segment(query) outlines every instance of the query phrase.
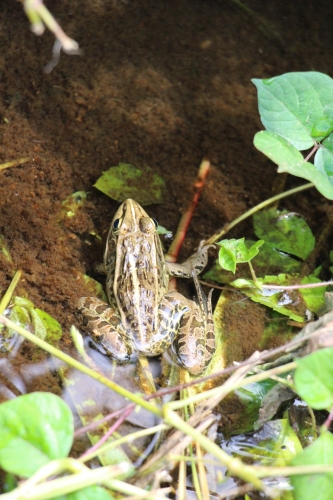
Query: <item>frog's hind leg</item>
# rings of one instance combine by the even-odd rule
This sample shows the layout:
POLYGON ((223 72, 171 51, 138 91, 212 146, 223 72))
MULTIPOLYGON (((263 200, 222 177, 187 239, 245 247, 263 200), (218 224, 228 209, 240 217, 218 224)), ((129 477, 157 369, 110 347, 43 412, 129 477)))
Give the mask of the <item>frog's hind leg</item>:
POLYGON ((215 334, 213 321, 211 300, 212 290, 211 290, 207 299, 203 294, 196 275, 192 275, 196 286, 199 303, 186 299, 188 304, 188 310, 181 320, 178 336, 172 347, 177 357, 178 363, 188 370, 191 375, 200 375, 207 367, 210 362, 215 351, 215 334))
POLYGON ((115 359, 120 362, 127 362, 134 361, 137 357, 132 344, 122 324, 117 311, 105 302, 99 299, 91 297, 82 297, 78 303, 79 311, 83 319, 83 323, 87 328, 93 340, 104 348, 108 356, 115 359))

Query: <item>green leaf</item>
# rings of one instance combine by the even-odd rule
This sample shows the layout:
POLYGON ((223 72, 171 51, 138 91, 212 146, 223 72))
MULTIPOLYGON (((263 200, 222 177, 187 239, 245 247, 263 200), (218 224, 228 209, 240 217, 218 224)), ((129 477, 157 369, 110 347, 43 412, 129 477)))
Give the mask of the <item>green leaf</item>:
POLYGON ((168 230, 162 226, 160 225, 158 225, 157 229, 157 233, 160 235, 167 235, 171 237, 172 237, 173 234, 172 231, 168 230))
POLYGON ((315 239, 311 230, 303 218, 297 214, 286 211, 280 211, 273 208, 255 214, 253 218, 254 224, 254 230, 257 237, 264 239, 266 244, 276 249, 296 256, 304 260, 310 255, 315 245, 315 239))
MULTIPOLYGON (((319 315, 325 308, 325 292, 327 291, 327 287, 323 286, 324 287, 304 288, 300 289, 299 291, 308 308, 310 311, 319 315)), ((319 283, 322 281, 313 275, 310 276, 302 278, 301 283, 303 285, 314 283, 319 283)))
POLYGON ((36 336, 37 337, 43 340, 45 340, 47 335, 46 327, 45 326, 40 316, 39 316, 34 308, 31 308, 29 311, 31 318, 33 327, 33 331, 36 336))
POLYGON ((29 309, 34 307, 34 303, 29 300, 23 297, 17 296, 16 295, 13 299, 14 306, 18 306, 23 307, 29 310, 29 309))
POLYGON ((286 172, 305 179, 314 183, 319 192, 329 199, 333 199, 333 180, 331 176, 322 171, 323 167, 317 166, 305 161, 301 153, 290 143, 282 137, 272 132, 262 131, 256 134, 254 138, 254 144, 256 148, 262 152, 278 165, 278 173, 286 172))
POLYGON ((283 137, 298 149, 303 150, 311 148, 316 141, 320 141, 327 137, 333 129, 333 80, 327 75, 317 72, 294 72, 264 80, 256 79, 252 80, 258 91, 259 111, 262 123, 266 129, 283 137))
POLYGON ((54 318, 44 311, 39 309, 40 308, 35 308, 35 312, 42 322, 46 332, 46 337, 49 342, 55 342, 59 340, 62 336, 62 329, 58 321, 54 318))
POLYGON ((298 275, 288 275, 283 273, 276 276, 272 276, 268 275, 263 278, 259 278, 255 284, 252 280, 238 279, 230 283, 233 287, 240 288, 252 301, 265 305, 297 322, 303 322, 309 310, 317 313, 319 309, 324 306, 324 297, 325 287, 318 287, 318 289, 298 290, 280 290, 264 288, 260 289, 260 285, 277 285, 282 286, 295 285, 298 279, 301 284, 312 283, 316 283, 319 281, 316 277, 310 276, 299 280, 298 275))
POLYGON ((235 273, 237 263, 243 263, 247 262, 251 260, 257 255, 259 251, 259 247, 263 245, 265 241, 261 240, 256 242, 248 248, 245 242, 245 238, 237 239, 223 240, 218 243, 217 244, 221 247, 219 251, 219 263, 222 268, 229 271, 235 273))
MULTIPOLYGON (((294 491, 295 500, 312 500, 318 498, 321 500, 332 500, 333 482, 333 473, 324 473, 320 474, 315 474, 293 475, 290 478, 294 491)), ((333 438, 332 434, 328 432, 324 432, 315 442, 303 450, 303 452, 294 457, 291 462, 291 466, 333 465, 333 438)))
POLYGON ((302 168, 306 163, 302 154, 299 150, 284 138, 276 133, 269 131, 260 131, 254 135, 254 144, 257 149, 263 153, 275 163, 279 166, 279 171, 288 171, 288 169, 292 171, 302 168))
POLYGON ((303 358, 297 359, 297 368, 294 377, 294 381, 296 389, 301 398, 305 400, 308 405, 315 409, 330 409, 333 405, 333 348, 326 348, 315 352, 303 358))
MULTIPOLYGON (((15 305, 10 311, 9 319, 15 323, 18 324, 24 328, 28 328, 30 324, 30 317, 28 311, 25 307, 21 307, 20 305, 15 305)), ((18 334, 14 330, 8 329, 8 337, 13 337, 11 336, 16 335, 18 334)))
POLYGON ((73 441, 73 417, 68 405, 56 395, 41 392, 21 396, 0 405, 0 467, 6 471, 25 477, 29 477, 50 460, 67 457, 73 441))
POLYGON ((102 192, 113 199, 122 202, 128 198, 132 198, 142 205, 148 205, 154 203, 162 203, 166 188, 164 180, 149 167, 145 166, 140 169, 130 164, 120 163, 117 167, 112 167, 99 178, 94 186, 102 192))
MULTIPOLYGON (((279 251, 265 243, 260 249, 260 252, 253 258, 252 262, 257 276, 268 274, 272 275, 274 274, 285 273, 289 274, 298 272, 301 266, 301 262, 279 251)), ((233 279, 228 271, 226 271, 222 268, 217 259, 211 269, 203 275, 204 279, 212 280, 224 284, 229 283, 233 279)), ((255 241, 251 240, 246 240, 245 243, 247 247, 252 245, 255 241)))
POLYGON ((333 133, 328 138, 324 140, 317 151, 315 155, 314 162, 316 169, 324 175, 328 177, 332 184, 333 168, 333 133))
POLYGON ((38 337, 44 340, 46 339, 50 342, 54 343, 60 339, 62 335, 62 330, 59 322, 44 311, 34 307, 34 304, 28 299, 17 296, 13 298, 14 307, 13 307, 10 315, 10 319, 19 323, 22 327, 27 328, 31 323, 34 334, 38 337))
POLYGON ((240 240, 232 239, 230 240, 223 240, 218 243, 221 247, 219 251, 219 265, 224 269, 231 272, 235 273, 236 269, 237 255, 237 247, 240 240))
POLYGON ((258 269, 261 273, 263 267, 266 271, 265 275, 266 274, 270 274, 287 273, 287 274, 296 273, 300 270, 301 262, 278 250, 269 245, 265 243, 260 250, 260 253, 253 259, 252 263, 255 268, 257 274, 258 269))

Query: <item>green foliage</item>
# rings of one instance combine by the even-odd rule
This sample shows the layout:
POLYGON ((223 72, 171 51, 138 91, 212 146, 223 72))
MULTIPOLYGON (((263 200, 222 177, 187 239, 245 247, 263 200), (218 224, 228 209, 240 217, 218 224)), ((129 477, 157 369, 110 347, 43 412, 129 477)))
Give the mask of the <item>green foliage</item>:
POLYGON ((315 245, 315 239, 311 230, 303 218, 297 214, 288 212, 287 210, 280 211, 275 209, 271 209, 255 213, 253 218, 254 224, 254 228, 256 236, 264 240, 266 245, 286 253, 291 254, 305 260, 311 253, 315 245))
POLYGON ((255 134, 254 145, 274 162, 278 165, 278 172, 287 172, 306 179, 314 183, 318 190, 327 198, 333 199, 333 140, 332 136, 333 126, 333 80, 327 75, 316 72, 294 72, 264 80, 254 79, 252 80, 257 88, 258 94, 259 109, 261 120, 266 130, 255 134), (313 164, 305 160, 300 152, 313 147, 316 152, 313 164))
POLYGON ((265 305, 297 322, 303 322, 308 311, 316 313, 320 311, 324 306, 324 293, 326 286, 307 289, 293 290, 280 290, 265 288, 261 285, 268 285, 287 286, 294 285, 296 281, 301 284, 317 283, 321 281, 314 276, 311 276, 301 279, 296 275, 281 274, 276 276, 270 276, 268 275, 263 278, 259 278, 255 283, 251 280, 243 279, 238 279, 231 283, 234 287, 242 289, 243 293, 245 294, 255 302, 265 305))
POLYGON ((318 141, 325 139, 333 130, 333 80, 327 75, 317 72, 294 72, 263 80, 255 79, 251 80, 258 89, 259 110, 261 121, 266 129, 283 137, 299 150, 305 150, 310 148, 318 141))
MULTIPOLYGON (((58 321, 52 317, 46 312, 35 307, 33 303, 27 299, 22 297, 17 296, 13 298, 13 305, 9 310, 8 318, 16 324, 29 329, 40 339, 45 340, 54 345, 58 342, 62 335, 62 329, 58 321)), ((2 325, 0 325, 1 330, 0 344, 2 349, 6 351, 11 350, 17 339, 17 333, 13 330, 7 329, 2 325)))
POLYGON ((147 205, 155 203, 162 203, 166 189, 165 182, 154 170, 147 166, 140 169, 130 164, 119 163, 119 165, 111 168, 102 175, 96 182, 94 186, 109 197, 121 202, 128 198, 132 198, 142 205, 147 205))
POLYGON ((24 477, 29 477, 41 467, 51 460, 66 457, 72 445, 73 437, 73 417, 71 411, 65 402, 54 394, 41 392, 21 396, 0 405, 0 467, 6 471, 24 477))
POLYGON ((297 360, 297 368, 295 372, 294 379, 295 386, 298 393, 313 409, 330 409, 333 405, 333 348, 326 348, 328 349, 319 350, 306 357, 297 360))
POLYGON ((35 307, 33 303, 27 299, 16 296, 13 300, 14 305, 12 309, 9 317, 12 321, 16 321, 24 327, 31 324, 34 332, 36 336, 44 340, 46 339, 50 342, 56 342, 62 337, 62 330, 60 325, 57 320, 56 320, 47 313, 35 307))
POLYGON ((219 251, 219 263, 222 268, 229 271, 235 273, 237 263, 245 263, 250 261, 257 255, 259 251, 259 247, 263 245, 265 241, 261 240, 256 242, 248 248, 245 243, 245 238, 237 239, 223 240, 216 244, 221 247, 219 251))
MULTIPOLYGON (((312 500, 318 498, 321 500, 331 500, 333 488, 333 472, 324 472, 326 473, 313 474, 309 473, 307 474, 291 476, 291 483, 294 489, 295 500, 312 500)), ((292 459, 291 465, 296 466, 331 465, 333 465, 333 438, 332 434, 328 432, 324 432, 319 438, 302 452, 292 459)))

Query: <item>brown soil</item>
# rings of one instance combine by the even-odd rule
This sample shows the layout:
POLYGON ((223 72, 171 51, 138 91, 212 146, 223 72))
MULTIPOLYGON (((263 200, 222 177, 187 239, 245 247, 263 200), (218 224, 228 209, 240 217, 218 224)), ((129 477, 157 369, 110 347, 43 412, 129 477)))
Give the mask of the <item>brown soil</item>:
MULTIPOLYGON (((314 70, 329 74, 333 66, 331 20, 333 16, 333 5, 325 1, 282 1, 246 0, 246 5, 254 12, 255 18, 229 0, 138 0, 134 1, 100 0, 77 0, 48 1, 47 5, 69 36, 79 41, 84 53, 80 56, 63 55, 57 67, 49 74, 43 73, 43 66, 50 60, 53 38, 49 32, 40 37, 32 34, 20 3, 10 0, 3 0, 0 9, 1 18, 0 129, 0 163, 29 156, 29 163, 0 172, 0 232, 4 237, 14 261, 14 267, 3 262, 0 271, 0 285, 3 292, 9 284, 15 269, 21 269, 24 274, 22 285, 35 305, 58 319, 65 331, 75 322, 76 300, 86 293, 78 273, 93 274, 93 264, 102 258, 103 244, 89 234, 93 231, 104 240, 110 221, 118 204, 91 187, 103 171, 121 162, 151 166, 165 179, 169 192, 164 204, 149 207, 149 213, 163 225, 173 231, 192 194, 192 185, 202 157, 211 159, 212 168, 184 248, 184 255, 190 254, 199 241, 270 195, 277 168, 252 146, 253 136, 261 127, 257 109, 256 91, 250 80, 278 75, 286 72, 314 70), (59 222, 62 201, 77 190, 89 191, 88 202, 76 217, 65 224, 59 222)), ((305 215, 315 232, 325 217, 326 201, 313 189, 283 202, 284 206, 305 215)), ((229 236, 251 236, 251 223, 247 222, 237 227, 229 236)), ((36 361, 32 347, 24 343, 20 354, 36 361)), ((290 188, 304 181, 289 178, 286 187, 290 188)), ((34 388, 48 390, 53 384, 53 379, 45 380, 45 386, 34 388)), ((71 343, 66 333, 63 348, 69 351, 71 343)))

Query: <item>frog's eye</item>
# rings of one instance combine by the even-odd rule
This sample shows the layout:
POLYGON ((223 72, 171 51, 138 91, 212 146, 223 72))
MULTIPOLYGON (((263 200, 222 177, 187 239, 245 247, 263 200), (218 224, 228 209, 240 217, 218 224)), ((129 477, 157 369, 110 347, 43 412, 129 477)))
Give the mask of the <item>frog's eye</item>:
POLYGON ((151 220, 152 220, 154 224, 156 229, 157 229, 158 225, 158 221, 157 223, 156 219, 152 218, 151 220))
POLYGON ((153 234, 156 232, 156 228, 157 222, 153 219, 147 216, 144 216, 140 218, 139 223, 140 230, 145 234, 153 234))
POLYGON ((118 230, 121 224, 121 219, 119 218, 117 219, 115 219, 113 223, 113 230, 118 230))

